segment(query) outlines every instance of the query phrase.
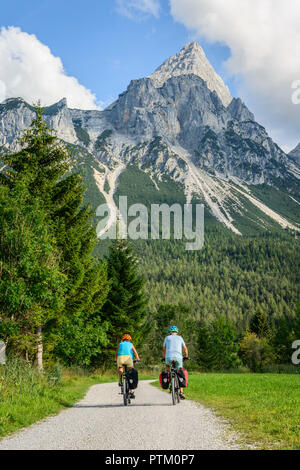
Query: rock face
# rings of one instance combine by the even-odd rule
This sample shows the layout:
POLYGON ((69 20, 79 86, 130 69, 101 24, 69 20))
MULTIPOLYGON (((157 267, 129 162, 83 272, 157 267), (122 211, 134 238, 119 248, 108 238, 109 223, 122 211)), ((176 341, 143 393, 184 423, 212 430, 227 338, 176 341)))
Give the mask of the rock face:
MULTIPOLYGON (((29 128, 35 116, 35 112, 33 107, 20 98, 15 99, 11 98, 0 104, 0 146, 9 147, 7 148, 14 149, 17 145, 17 138, 21 136, 25 129, 29 128)), ((61 139, 71 143, 74 143, 77 139, 70 112, 68 108, 66 99, 62 99, 61 101, 45 109, 44 115, 51 128, 55 129, 57 136, 61 139)))
POLYGON ((166 60, 161 66, 157 68, 155 72, 148 77, 153 80, 156 87, 161 87, 169 78, 179 76, 193 74, 203 79, 206 83, 209 90, 216 92, 224 106, 228 106, 232 99, 228 88, 219 75, 217 75, 207 58, 201 46, 197 42, 192 42, 185 45, 183 49, 180 52, 166 60))
MULTIPOLYGON (((295 196, 299 187, 300 170, 299 163, 300 145, 288 156, 271 139, 264 128, 256 122, 254 116, 240 99, 231 97, 228 89, 209 63, 201 47, 196 43, 189 43, 177 54, 169 59, 149 77, 132 81, 125 92, 104 111, 92 111, 69 109, 65 98, 44 110, 44 117, 62 140, 80 147, 90 154, 106 172, 113 171, 121 165, 134 164, 152 176, 160 179, 165 175, 182 184, 188 200, 195 194, 203 198, 215 216, 236 233, 229 207, 242 207, 237 197, 236 185, 256 185, 266 183, 280 188, 284 187, 295 196)), ((30 124, 35 115, 34 108, 20 98, 6 100, 0 106, 0 148, 14 149, 17 145, 17 139, 30 124)))
POLYGON ((300 166, 300 143, 299 143, 294 150, 292 150, 289 154, 300 166))

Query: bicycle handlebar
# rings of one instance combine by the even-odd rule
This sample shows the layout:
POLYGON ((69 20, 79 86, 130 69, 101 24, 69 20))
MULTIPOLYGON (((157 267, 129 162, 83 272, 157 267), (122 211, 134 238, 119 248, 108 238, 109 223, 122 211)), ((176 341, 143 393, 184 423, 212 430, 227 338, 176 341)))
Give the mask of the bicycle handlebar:
MULTIPOLYGON (((190 359, 190 357, 183 357, 183 361, 191 360, 190 359)), ((161 361, 162 362, 164 363, 165 362, 165 358, 162 358, 161 361)))

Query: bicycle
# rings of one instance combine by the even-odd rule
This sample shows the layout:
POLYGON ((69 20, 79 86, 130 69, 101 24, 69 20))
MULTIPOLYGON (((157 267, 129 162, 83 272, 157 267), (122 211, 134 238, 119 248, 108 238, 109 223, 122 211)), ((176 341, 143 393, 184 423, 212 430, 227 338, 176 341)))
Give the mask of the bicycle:
MULTIPOLYGON (((180 387, 178 378, 177 373, 176 365, 176 361, 171 361, 171 378, 170 389, 172 396, 172 401, 173 405, 175 405, 180 402, 180 387)), ((190 358, 184 357, 183 360, 184 361, 188 360, 190 358)), ((162 362, 165 362, 164 358, 162 362)))
MULTIPOLYGON (((129 384, 128 379, 126 374, 127 370, 127 366, 126 365, 122 367, 124 368, 123 373, 121 377, 121 393, 123 396, 123 400, 124 406, 126 406, 131 403, 130 392, 129 384)), ((134 364, 139 361, 135 360, 134 359, 134 364)))

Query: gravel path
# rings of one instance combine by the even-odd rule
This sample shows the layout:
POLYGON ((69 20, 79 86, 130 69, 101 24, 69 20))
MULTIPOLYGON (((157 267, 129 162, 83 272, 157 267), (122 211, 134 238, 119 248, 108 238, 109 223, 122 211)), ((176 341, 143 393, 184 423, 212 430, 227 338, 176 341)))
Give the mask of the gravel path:
POLYGON ((56 416, 48 418, 0 441, 0 450, 26 450, 33 449, 38 450, 63 449, 67 450, 82 449, 121 450, 125 449, 136 450, 191 450, 214 449, 239 449, 238 436, 231 431, 227 425, 214 415, 212 411, 191 401, 183 401, 174 407, 171 403, 171 395, 150 385, 148 380, 140 382, 136 394, 136 399, 127 407, 122 406, 122 397, 119 393, 119 387, 114 383, 95 385, 90 388, 84 399, 71 408, 63 411, 56 416))

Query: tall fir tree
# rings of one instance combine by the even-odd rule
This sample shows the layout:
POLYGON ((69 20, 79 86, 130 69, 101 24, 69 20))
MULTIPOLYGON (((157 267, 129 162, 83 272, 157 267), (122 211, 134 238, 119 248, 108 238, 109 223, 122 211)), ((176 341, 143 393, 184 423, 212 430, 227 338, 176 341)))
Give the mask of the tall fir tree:
POLYGON ((256 334, 259 338, 263 338, 270 339, 271 333, 271 329, 266 315, 262 309, 261 307, 257 307, 256 311, 250 322, 250 330, 251 332, 256 334))
POLYGON ((0 322, 0 337, 6 340, 8 348, 23 354, 27 360, 37 359, 38 368, 43 369, 43 344, 41 336, 42 330, 49 320, 59 314, 63 307, 63 302, 66 285, 66 276, 61 273, 59 266, 60 253, 56 246, 53 227, 47 219, 47 214, 43 208, 42 202, 37 199, 31 199, 26 186, 19 181, 11 188, 0 185, 0 322))
POLYGON ((50 354, 52 350, 60 351, 62 358, 68 362, 78 362, 78 357, 83 364, 90 359, 83 357, 87 350, 86 345, 90 343, 91 332, 95 342, 94 327, 96 321, 98 334, 96 344, 96 348, 99 353, 101 343, 105 345, 107 341, 106 335, 107 323, 101 328, 103 322, 101 307, 105 301, 108 289, 105 267, 101 262, 95 263, 92 253, 97 242, 96 231, 91 222, 92 212, 88 206, 83 206, 83 200, 85 189, 80 175, 71 171, 72 167, 72 157, 69 151, 63 143, 59 141, 43 119, 41 106, 37 106, 36 111, 37 115, 29 130, 25 132, 20 142, 22 147, 20 151, 12 154, 5 155, 5 162, 8 167, 1 177, 2 184, 12 188, 18 181, 26 181, 30 198, 43 201, 43 206, 53 227, 57 246, 61 253, 60 260, 60 269, 68 279, 68 287, 65 296, 65 307, 60 315, 46 325, 45 335, 48 343, 46 348, 50 354), (77 338, 76 345, 69 346, 70 336, 77 338), (71 323, 74 330, 70 329, 71 323))
POLYGON ((107 300, 104 306, 104 310, 106 318, 110 325, 108 334, 110 341, 106 353, 106 361, 111 362, 114 357, 114 352, 124 333, 128 333, 133 337, 134 345, 139 346, 143 340, 147 329, 146 321, 146 311, 147 299, 145 293, 145 281, 140 272, 139 265, 139 261, 132 248, 125 240, 116 240, 111 243, 107 259, 108 267, 108 279, 110 283, 110 289, 107 300))
POLYGON ((280 364, 287 364, 290 362, 291 354, 291 347, 295 334, 293 326, 292 320, 286 317, 281 317, 275 324, 275 326, 272 340, 272 344, 276 358, 276 362, 280 364))
POLYGON ((213 349, 213 344, 212 333, 210 325, 206 321, 202 320, 198 323, 197 332, 197 362, 199 365, 200 369, 205 371, 209 371, 213 370, 215 365, 213 349))

